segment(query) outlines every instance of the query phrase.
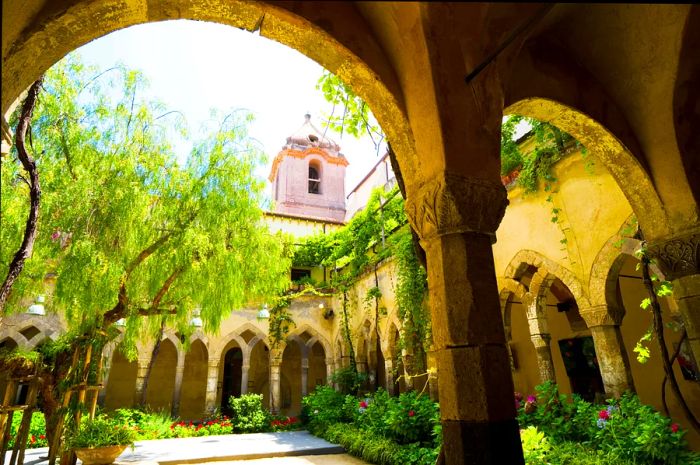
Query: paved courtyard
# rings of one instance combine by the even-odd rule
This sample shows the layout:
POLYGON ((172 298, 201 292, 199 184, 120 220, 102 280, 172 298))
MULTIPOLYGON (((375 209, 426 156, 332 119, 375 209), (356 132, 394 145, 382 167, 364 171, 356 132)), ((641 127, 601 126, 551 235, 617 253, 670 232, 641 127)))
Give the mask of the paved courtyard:
MULTIPOLYGON (((286 464, 291 465, 331 465, 335 464, 352 465, 359 465, 367 463, 347 455, 342 447, 316 437, 305 431, 230 435, 144 441, 136 442, 134 449, 127 448, 117 460, 116 464, 161 465, 192 464, 215 463, 219 465, 226 463, 239 463, 244 460, 246 465, 286 464)), ((24 461, 25 465, 44 465, 48 463, 46 458, 48 448, 27 449, 24 461)))

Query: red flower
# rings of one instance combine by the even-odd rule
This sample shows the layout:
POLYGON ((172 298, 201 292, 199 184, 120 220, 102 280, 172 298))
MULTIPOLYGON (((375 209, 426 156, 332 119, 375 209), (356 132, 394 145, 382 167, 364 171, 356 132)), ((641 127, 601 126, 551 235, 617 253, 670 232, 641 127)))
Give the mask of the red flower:
POLYGON ((608 420, 610 415, 609 415, 608 411, 604 409, 599 412, 599 419, 606 420, 608 420))
POLYGON ((409 418, 410 417, 413 417, 415 414, 416 413, 412 410, 411 409, 408 413, 409 418))
POLYGON ((670 427, 672 432, 675 433, 677 433, 679 430, 679 425, 676 423, 672 423, 670 427))
POLYGON ((36 441, 36 439, 34 435, 31 435, 30 440, 30 441, 33 445, 36 441))
POLYGON ((368 406, 367 402, 363 400, 359 404, 360 408, 367 408, 368 406))
POLYGON ((40 439, 45 440, 46 438, 47 437, 43 434, 39 436, 40 439))

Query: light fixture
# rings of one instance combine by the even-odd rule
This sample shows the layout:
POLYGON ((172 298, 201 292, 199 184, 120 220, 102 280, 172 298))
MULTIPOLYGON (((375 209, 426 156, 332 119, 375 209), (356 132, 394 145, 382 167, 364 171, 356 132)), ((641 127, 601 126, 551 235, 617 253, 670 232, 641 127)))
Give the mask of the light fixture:
POLYGON ((41 315, 41 316, 45 315, 45 309, 43 303, 45 299, 43 295, 36 296, 36 302, 30 306, 27 311, 28 314, 37 315, 41 315))
POLYGON ((319 305, 319 310, 321 310, 323 315, 323 319, 328 319, 333 318, 334 314, 334 313, 333 309, 330 309, 324 310, 325 306, 322 302, 319 305))
POLYGON ((270 312, 269 312, 267 304, 264 304, 262 309, 258 312, 257 316, 258 320, 269 319, 270 317, 270 312))
POLYGON ((124 327, 126 326, 126 322, 124 318, 119 318, 115 323, 115 325, 120 327, 124 327))
POLYGON ((201 313, 201 309, 196 307, 193 311, 193 317, 190 321, 190 325, 194 327, 201 328, 203 324, 202 320, 200 317, 201 313))

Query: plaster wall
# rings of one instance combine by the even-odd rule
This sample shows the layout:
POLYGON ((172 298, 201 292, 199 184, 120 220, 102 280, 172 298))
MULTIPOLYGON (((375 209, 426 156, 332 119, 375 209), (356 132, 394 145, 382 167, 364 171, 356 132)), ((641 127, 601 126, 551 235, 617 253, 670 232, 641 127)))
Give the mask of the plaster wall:
POLYGON ((171 341, 166 339, 162 341, 159 353, 153 366, 146 395, 146 407, 154 411, 162 411, 170 413, 172 406, 173 395, 175 387, 175 378, 178 355, 177 349, 171 341))
POLYGON ((182 382, 179 412, 180 418, 184 420, 196 420, 204 417, 205 407, 207 376, 207 360, 208 356, 206 347, 199 339, 190 345, 190 349, 185 355, 184 372, 182 382))

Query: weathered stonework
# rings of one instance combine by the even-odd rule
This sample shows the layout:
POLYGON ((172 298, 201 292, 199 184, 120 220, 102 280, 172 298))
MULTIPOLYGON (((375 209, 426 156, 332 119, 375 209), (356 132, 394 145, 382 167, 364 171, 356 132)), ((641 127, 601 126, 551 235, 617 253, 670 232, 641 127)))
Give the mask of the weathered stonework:
POLYGON ((696 232, 680 237, 675 237, 669 240, 653 243, 648 246, 651 255, 658 260, 660 266, 665 275, 667 280, 672 280, 691 275, 700 274, 700 233, 696 232))
POLYGON ((444 172, 444 177, 437 178, 425 184, 415 195, 409 196, 406 202, 406 209, 409 221, 422 239, 427 239, 448 234, 469 233, 485 234, 491 236, 495 243, 495 232, 503 217, 508 202, 506 191, 502 184, 474 178, 469 178, 444 172))

